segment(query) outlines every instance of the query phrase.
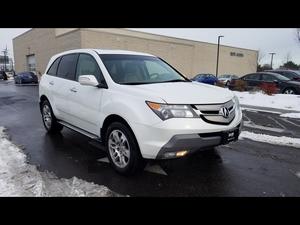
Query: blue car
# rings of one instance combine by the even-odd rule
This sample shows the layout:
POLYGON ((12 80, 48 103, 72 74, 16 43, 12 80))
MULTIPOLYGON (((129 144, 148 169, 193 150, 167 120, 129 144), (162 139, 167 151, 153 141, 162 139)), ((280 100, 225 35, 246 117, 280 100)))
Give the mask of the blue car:
POLYGON ((37 85, 38 81, 38 77, 32 72, 23 72, 19 73, 14 76, 15 84, 21 84, 36 83, 37 85))
POLYGON ((216 85, 218 81, 217 77, 212 74, 200 74, 196 75, 192 80, 195 81, 208 84, 215 85, 216 85))

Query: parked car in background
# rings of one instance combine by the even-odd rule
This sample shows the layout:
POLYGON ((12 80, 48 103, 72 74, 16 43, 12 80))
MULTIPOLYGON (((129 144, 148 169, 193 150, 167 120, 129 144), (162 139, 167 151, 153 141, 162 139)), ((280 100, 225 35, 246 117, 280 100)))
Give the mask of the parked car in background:
POLYGON ((218 81, 217 77, 212 74, 199 74, 197 75, 193 78, 191 80, 203 83, 214 85, 216 85, 218 81))
POLYGON ((272 83, 276 85, 278 89, 278 92, 284 94, 300 94, 300 82, 294 81, 288 78, 277 73, 267 72, 258 72, 256 73, 248 74, 238 79, 234 79, 230 82, 229 87, 230 89, 234 89, 236 81, 241 80, 245 82, 247 87, 247 90, 253 90, 260 87, 261 85, 265 83, 269 84, 272 83))
POLYGON ((230 83, 232 79, 238 79, 239 77, 235 75, 227 74, 223 74, 225 75, 221 75, 218 77, 218 81, 222 82, 222 83, 226 85, 224 86, 228 86, 230 83))
POLYGON ((0 79, 7 80, 8 79, 7 75, 5 71, 0 71, 0 79))
POLYGON ((299 81, 300 83, 300 71, 296 70, 268 70, 265 72, 270 72, 277 73, 288 78, 292 80, 299 81))
POLYGON ((32 72, 22 72, 20 73, 19 73, 14 76, 15 84, 19 84, 34 83, 38 83, 38 77, 32 72))

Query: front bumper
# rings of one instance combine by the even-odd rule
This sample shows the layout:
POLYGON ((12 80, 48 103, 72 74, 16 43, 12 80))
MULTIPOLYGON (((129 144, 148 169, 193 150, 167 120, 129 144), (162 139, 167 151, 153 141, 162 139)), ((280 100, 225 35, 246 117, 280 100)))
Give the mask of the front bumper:
POLYGON ((221 135, 217 135, 220 133, 225 133, 234 130, 239 126, 239 133, 242 126, 242 111, 236 109, 236 115, 232 122, 228 125, 221 125, 208 123, 200 118, 174 118, 156 124, 148 125, 137 123, 129 123, 136 137, 143 158, 150 159, 155 159, 162 158, 162 152, 175 151, 190 148, 192 152, 199 150, 197 149, 220 145, 221 143, 221 135))
POLYGON ((175 135, 162 147, 157 155, 156 159, 167 159, 179 157, 175 153, 184 152, 188 152, 185 154, 192 154, 198 151, 200 151, 210 147, 226 144, 232 141, 237 141, 242 127, 242 123, 235 128, 230 131, 222 132, 207 133, 195 134, 189 134, 175 135), (228 137, 229 132, 233 134, 233 137, 228 137))

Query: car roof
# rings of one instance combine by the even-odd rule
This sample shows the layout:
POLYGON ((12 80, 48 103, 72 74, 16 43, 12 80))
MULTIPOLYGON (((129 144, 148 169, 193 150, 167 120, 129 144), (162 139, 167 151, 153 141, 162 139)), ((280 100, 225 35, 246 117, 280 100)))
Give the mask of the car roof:
POLYGON ((297 72, 297 70, 288 70, 282 69, 278 69, 276 70, 267 70, 267 72, 297 72))
POLYGON ((279 74, 278 73, 263 71, 265 72, 260 72, 250 73, 243 76, 246 76, 252 74, 266 74, 278 76, 279 74))
POLYGON ((59 54, 54 55, 55 58, 59 56, 61 56, 67 54, 75 53, 86 52, 96 52, 98 54, 116 54, 133 55, 139 55, 148 56, 157 57, 155 56, 147 53, 124 50, 108 49, 92 49, 84 48, 82 49, 75 49, 62 52, 58 53, 59 54))

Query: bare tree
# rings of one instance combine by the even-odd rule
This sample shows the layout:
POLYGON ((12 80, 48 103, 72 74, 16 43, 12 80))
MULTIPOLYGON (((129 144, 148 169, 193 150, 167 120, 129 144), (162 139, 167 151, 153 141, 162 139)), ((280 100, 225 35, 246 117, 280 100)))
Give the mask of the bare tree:
POLYGON ((261 63, 264 57, 265 57, 265 53, 264 53, 260 50, 258 50, 257 64, 260 65, 261 65, 261 63))
POLYGON ((296 38, 299 43, 300 43, 300 28, 297 28, 296 31, 296 38))
POLYGON ((289 51, 285 56, 283 62, 283 64, 288 62, 291 61, 292 61, 291 53, 289 51))

